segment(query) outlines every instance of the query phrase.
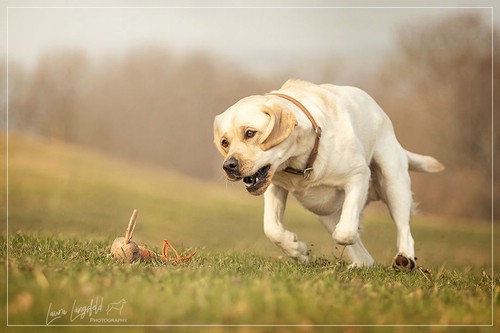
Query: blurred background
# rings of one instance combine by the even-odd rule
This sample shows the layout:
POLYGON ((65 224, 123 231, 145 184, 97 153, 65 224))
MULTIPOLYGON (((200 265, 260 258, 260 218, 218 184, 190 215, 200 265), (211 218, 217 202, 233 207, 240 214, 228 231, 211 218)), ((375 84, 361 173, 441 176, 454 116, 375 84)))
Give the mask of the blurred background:
POLYGON ((403 146, 409 150, 434 156, 447 166, 445 172, 434 175, 412 174, 413 188, 421 210, 430 213, 455 217, 492 220, 492 181, 496 193, 500 188, 496 176, 492 180, 492 161, 496 171, 500 164, 498 131, 492 131, 493 102, 498 105, 499 71, 493 72, 493 67, 500 68, 498 53, 497 19, 493 18, 493 8, 377 8, 373 7, 325 8, 202 8, 203 2, 190 2, 191 8, 137 7, 145 5, 134 1, 102 2, 95 8, 65 7, 76 3, 56 2, 54 7, 40 7, 40 2, 17 2, 3 12, 1 30, 5 48, 0 59, 0 131, 51 142, 66 142, 128 160, 171 171, 189 177, 226 186, 222 176, 221 157, 213 145, 212 128, 213 118, 241 98, 278 88, 288 78, 298 78, 315 82, 358 86, 372 95, 393 121, 396 133, 403 146))

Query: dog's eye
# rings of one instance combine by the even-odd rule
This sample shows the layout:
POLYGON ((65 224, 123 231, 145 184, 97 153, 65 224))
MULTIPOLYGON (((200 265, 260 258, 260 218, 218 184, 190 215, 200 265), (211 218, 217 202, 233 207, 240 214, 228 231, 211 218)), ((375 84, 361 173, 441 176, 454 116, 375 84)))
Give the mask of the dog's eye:
POLYGON ((257 131, 251 130, 247 130, 245 133, 245 138, 248 139, 254 137, 254 136, 256 132, 257 131))
POLYGON ((224 148, 228 148, 229 146, 229 141, 227 139, 223 138, 221 141, 221 146, 224 148))

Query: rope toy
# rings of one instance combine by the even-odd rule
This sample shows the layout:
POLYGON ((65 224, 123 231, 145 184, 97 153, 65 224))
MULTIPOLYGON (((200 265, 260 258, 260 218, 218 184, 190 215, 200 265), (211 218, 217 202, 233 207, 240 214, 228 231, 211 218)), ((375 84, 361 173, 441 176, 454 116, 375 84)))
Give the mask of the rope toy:
POLYGON ((198 252, 192 252, 192 253, 185 257, 181 257, 176 250, 168 241, 169 240, 164 240, 163 243, 162 251, 163 259, 170 262, 186 263, 187 262, 198 252), (170 249, 174 252, 175 256, 176 257, 169 257, 168 254, 168 250, 170 249))
MULTIPOLYGON (((117 237, 113 242, 111 248, 111 253, 114 258, 132 263, 138 260, 142 261, 149 260, 154 257, 158 257, 156 253, 142 246, 137 245, 132 239, 133 233, 135 229, 137 217, 137 210, 134 209, 125 233, 125 237, 117 237)), ((164 239, 162 249, 162 259, 168 262, 183 263, 187 263, 197 252, 193 252, 185 257, 181 257, 175 248, 166 240, 164 239), (169 256, 168 253, 169 249, 172 250, 175 256, 169 256)))

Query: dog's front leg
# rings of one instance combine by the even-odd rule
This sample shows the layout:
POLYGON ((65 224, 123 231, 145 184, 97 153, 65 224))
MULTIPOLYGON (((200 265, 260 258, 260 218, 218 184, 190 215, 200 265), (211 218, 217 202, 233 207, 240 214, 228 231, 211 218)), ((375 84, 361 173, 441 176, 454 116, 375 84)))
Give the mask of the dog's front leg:
POLYGON ((283 223, 283 218, 288 194, 287 190, 277 185, 271 184, 264 194, 264 231, 267 237, 285 252, 289 256, 297 259, 302 262, 309 262, 309 254, 310 252, 306 244, 298 239, 296 234, 285 229, 283 223))
POLYGON ((339 223, 338 223, 332 236, 337 243, 343 245, 351 245, 357 242, 360 215, 365 206, 369 184, 370 175, 370 171, 368 167, 364 168, 358 173, 352 176, 344 187, 345 197, 342 208, 342 212, 339 223))

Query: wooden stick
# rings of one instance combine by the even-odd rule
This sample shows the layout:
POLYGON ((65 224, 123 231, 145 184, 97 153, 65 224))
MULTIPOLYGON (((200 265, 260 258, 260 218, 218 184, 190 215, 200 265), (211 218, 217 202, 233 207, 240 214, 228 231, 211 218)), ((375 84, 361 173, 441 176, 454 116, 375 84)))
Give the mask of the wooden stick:
POLYGON ((135 208, 130 219, 128 226, 126 230, 125 238, 125 242, 127 245, 130 241, 133 235, 134 230, 136 225, 137 211, 135 208))

